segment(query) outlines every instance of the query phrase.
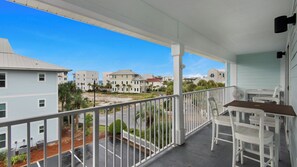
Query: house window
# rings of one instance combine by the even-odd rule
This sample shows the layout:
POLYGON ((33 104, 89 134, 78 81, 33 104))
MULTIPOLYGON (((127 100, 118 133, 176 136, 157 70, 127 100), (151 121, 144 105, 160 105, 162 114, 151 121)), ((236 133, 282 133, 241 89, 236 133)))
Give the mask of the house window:
POLYGON ((46 80, 46 76, 45 73, 39 73, 38 76, 38 81, 43 82, 46 80))
POLYGON ((214 74, 211 74, 210 77, 213 78, 214 78, 214 74))
POLYGON ((0 149, 3 148, 7 147, 6 146, 6 134, 4 133, 2 134, 0 134, 0 149))
POLYGON ((1 103, 0 106, 0 118, 2 118, 6 117, 6 103, 1 103))
POLYGON ((39 107, 41 108, 45 107, 46 103, 44 99, 40 99, 42 100, 39 100, 39 107))
POLYGON ((128 88, 126 88, 126 91, 128 91, 128 88))
POLYGON ((0 88, 5 88, 6 86, 6 73, 0 73, 0 88))
POLYGON ((44 126, 42 125, 43 126, 39 126, 39 133, 44 133, 44 126))
POLYGON ((128 81, 126 81, 126 84, 128 84, 128 81))
POLYGON ((126 75, 126 78, 128 78, 128 75, 126 75))

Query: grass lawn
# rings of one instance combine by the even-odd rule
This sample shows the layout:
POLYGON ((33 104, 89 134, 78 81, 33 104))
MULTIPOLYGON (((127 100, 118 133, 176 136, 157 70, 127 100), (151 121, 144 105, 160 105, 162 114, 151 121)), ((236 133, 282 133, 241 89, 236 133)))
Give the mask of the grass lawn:
MULTIPOLYGON (((105 132, 105 126, 103 125, 99 125, 99 132, 105 132)), ((107 128, 108 130, 108 127, 107 128)))

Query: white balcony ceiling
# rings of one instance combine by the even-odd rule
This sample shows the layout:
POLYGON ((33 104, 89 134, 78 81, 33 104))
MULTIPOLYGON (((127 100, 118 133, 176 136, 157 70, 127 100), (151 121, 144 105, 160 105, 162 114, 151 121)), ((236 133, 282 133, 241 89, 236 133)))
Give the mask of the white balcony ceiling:
POLYGON ((255 53, 281 50, 285 48, 287 33, 274 34, 274 18, 281 15, 288 15, 291 8, 292 0, 62 0, 13 0, 14 2, 27 5, 42 10, 91 24, 109 29, 147 40, 168 46, 173 43, 179 42, 185 45, 187 51, 219 60, 226 60, 235 61, 235 55, 241 54, 255 53))

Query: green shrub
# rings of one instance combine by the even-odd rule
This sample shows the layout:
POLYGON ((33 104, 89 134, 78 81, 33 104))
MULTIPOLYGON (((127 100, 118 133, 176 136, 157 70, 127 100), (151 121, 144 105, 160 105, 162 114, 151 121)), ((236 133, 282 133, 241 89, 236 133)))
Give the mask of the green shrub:
POLYGON ((0 154, 0 161, 4 161, 7 157, 7 151, 1 151, 0 154))
POLYGON ((108 129, 109 134, 113 134, 113 130, 114 124, 115 122, 115 133, 117 134, 121 134, 121 124, 123 124, 122 127, 123 125, 123 130, 127 130, 127 125, 119 119, 117 119, 117 120, 109 125, 109 131, 108 129))
POLYGON ((12 157, 11 156, 11 161, 12 165, 16 165, 14 164, 20 163, 26 161, 27 157, 27 155, 25 154, 19 154, 21 155, 16 155, 12 157))

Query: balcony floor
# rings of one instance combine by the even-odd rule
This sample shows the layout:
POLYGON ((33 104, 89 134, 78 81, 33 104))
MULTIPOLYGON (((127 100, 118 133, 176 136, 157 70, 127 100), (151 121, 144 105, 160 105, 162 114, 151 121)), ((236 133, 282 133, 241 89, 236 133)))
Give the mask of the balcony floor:
MULTIPOLYGON (((171 167, 219 167, 217 166, 226 167, 230 167, 232 159, 232 144, 224 142, 219 141, 218 145, 214 145, 214 152, 210 151, 211 131, 211 125, 208 125, 188 138, 183 146, 178 146, 167 152, 146 166, 151 167, 162 167, 166 166, 171 167)), ((286 148, 284 132, 284 129, 281 129, 281 141, 280 156, 279 167, 290 167, 289 153, 286 148)), ((250 160, 245 158, 244 161, 244 165, 237 165, 244 167, 252 167, 259 166, 259 163, 250 160)), ((225 131, 230 131, 227 133, 231 133, 231 129, 221 128, 225 131)))

